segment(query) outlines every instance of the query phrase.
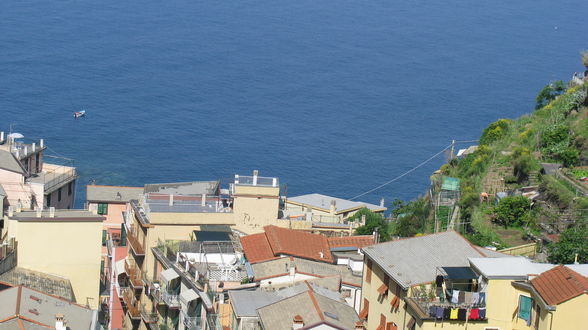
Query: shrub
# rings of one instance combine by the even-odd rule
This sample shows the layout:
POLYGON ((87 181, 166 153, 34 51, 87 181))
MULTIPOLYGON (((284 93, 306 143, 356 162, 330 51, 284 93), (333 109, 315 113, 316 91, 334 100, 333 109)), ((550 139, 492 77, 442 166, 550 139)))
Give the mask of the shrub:
POLYGON ((578 150, 573 147, 569 147, 564 149, 560 152, 554 155, 560 160, 561 160, 566 167, 571 167, 577 164, 579 159, 579 154, 578 150))
POLYGON ((548 250, 549 254, 548 259, 550 263, 570 264, 575 261, 575 255, 578 254, 578 261, 581 263, 588 263, 588 244, 586 244, 588 237, 588 232, 583 228, 570 228, 563 232, 560 237, 560 241, 550 246, 548 250))
POLYGON ((523 196, 510 196, 502 199, 494 209, 496 221, 505 227, 512 226, 518 226, 526 224, 530 218, 530 208, 531 204, 530 200, 523 196))
POLYGON ((560 143, 569 141, 569 128, 567 125, 559 123, 560 124, 554 124, 547 126, 541 135, 541 146, 548 148, 552 146, 556 145, 560 143))
POLYGON ((539 93, 536 97, 536 109, 539 109, 550 103, 552 101, 559 95, 560 95, 565 91, 566 87, 562 80, 549 84, 544 87, 539 93))
POLYGON ((507 133, 510 125, 510 120, 504 119, 499 119, 499 120, 491 124, 484 130, 482 135, 480 139, 480 145, 487 145, 499 140, 504 137, 507 133))

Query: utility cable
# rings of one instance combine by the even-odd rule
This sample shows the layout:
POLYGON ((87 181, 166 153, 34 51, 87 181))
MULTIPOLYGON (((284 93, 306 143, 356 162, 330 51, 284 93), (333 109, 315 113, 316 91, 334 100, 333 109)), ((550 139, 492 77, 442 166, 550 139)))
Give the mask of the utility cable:
POLYGON ((429 162, 453 146, 454 145, 453 143, 443 148, 443 149, 427 159, 416 166, 396 177, 376 187, 356 196, 350 199, 350 200, 354 200, 360 197, 380 189, 383 187, 388 185, 413 172, 417 169, 421 167, 429 162))

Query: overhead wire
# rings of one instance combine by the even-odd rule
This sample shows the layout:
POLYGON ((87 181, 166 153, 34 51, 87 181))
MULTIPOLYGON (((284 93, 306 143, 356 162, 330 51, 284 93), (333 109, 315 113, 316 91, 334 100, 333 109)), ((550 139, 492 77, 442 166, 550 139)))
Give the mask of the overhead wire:
POLYGON ((373 192, 382 188, 392 183, 413 172, 426 164, 443 153, 444 152, 452 147, 457 143, 467 143, 478 142, 478 140, 463 140, 459 141, 454 141, 450 144, 424 161, 420 163, 414 167, 405 172, 386 182, 374 188, 360 194, 349 199, 354 200, 358 198, 373 192))

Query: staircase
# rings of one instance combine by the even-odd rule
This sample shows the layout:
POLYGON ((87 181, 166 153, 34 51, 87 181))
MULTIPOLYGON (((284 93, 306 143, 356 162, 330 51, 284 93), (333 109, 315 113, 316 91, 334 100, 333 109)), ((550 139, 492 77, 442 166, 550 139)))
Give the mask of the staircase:
POLYGON ((535 186, 539 185, 539 172, 537 171, 530 171, 528 175, 529 186, 535 186))

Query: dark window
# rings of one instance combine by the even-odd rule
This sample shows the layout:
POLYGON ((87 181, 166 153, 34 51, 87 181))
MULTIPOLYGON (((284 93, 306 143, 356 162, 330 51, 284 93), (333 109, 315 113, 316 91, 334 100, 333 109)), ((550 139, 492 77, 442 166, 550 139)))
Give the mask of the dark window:
POLYGON ((35 156, 35 171, 37 174, 40 170, 40 155, 38 152, 35 156))
POLYGON ((106 215, 108 212, 108 204, 106 203, 99 203, 98 206, 98 214, 102 215, 106 215))
POLYGON ((127 238, 126 228, 124 223, 122 223, 121 226, 121 231, 120 246, 126 246, 126 242, 127 238))
POLYGON ((69 181, 68 188, 68 196, 71 196, 73 192, 73 181, 71 181, 70 183, 69 181))
POLYGON ((367 261, 366 270, 366 281, 367 283, 371 283, 372 271, 372 262, 369 258, 367 261))
POLYGON ((48 207, 51 206, 51 193, 46 196, 47 205, 48 207))
POLYGON ((102 230, 102 245, 104 246, 106 245, 107 237, 107 230, 102 230))
POLYGON ((59 188, 58 191, 58 202, 60 202, 62 198, 62 188, 59 188))

